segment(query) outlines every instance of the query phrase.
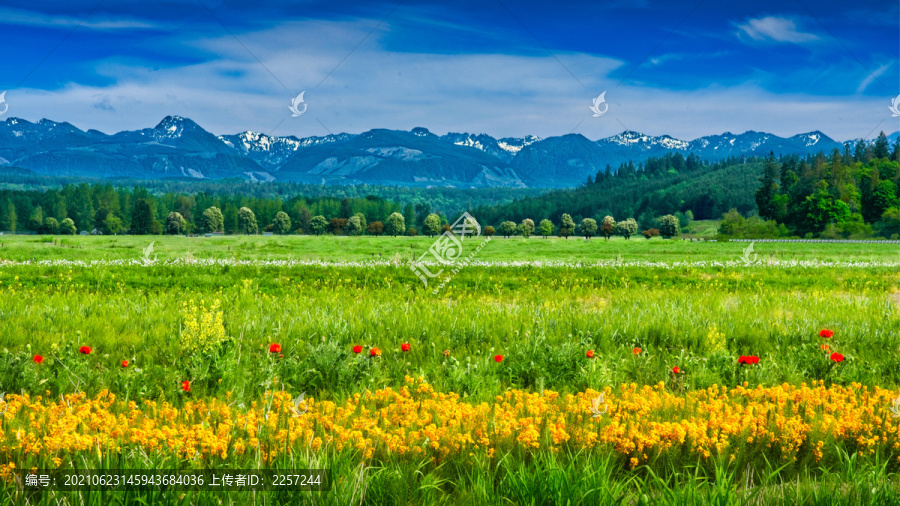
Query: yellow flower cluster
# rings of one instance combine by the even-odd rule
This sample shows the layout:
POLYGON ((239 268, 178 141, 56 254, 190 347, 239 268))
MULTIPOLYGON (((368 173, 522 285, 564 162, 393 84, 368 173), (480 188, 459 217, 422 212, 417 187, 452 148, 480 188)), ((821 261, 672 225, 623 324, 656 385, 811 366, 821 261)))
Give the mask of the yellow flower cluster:
POLYGON ((184 323, 181 334, 181 349, 186 352, 208 351, 219 345, 225 338, 224 313, 221 308, 221 302, 218 298, 208 305, 201 299, 198 304, 192 299, 182 303, 182 312, 184 323))
MULTIPOLYGON (((123 452, 176 454, 179 458, 208 460, 242 455, 265 462, 285 452, 351 451, 363 458, 398 456, 427 457, 437 460, 480 453, 493 457, 497 451, 549 451, 591 449, 616 453, 633 467, 667 453, 684 459, 733 457, 760 451, 790 462, 802 455, 818 461, 832 444, 844 445, 861 454, 874 453, 900 459, 900 421, 891 418, 890 406, 897 392, 857 385, 826 387, 822 384, 728 389, 719 386, 678 395, 666 391, 662 385, 639 388, 634 384, 606 390, 602 407, 595 401, 601 392, 590 390, 566 396, 549 390, 539 393, 510 390, 488 402, 467 403, 454 393, 441 393, 419 380, 408 378, 404 387, 359 393, 339 403, 306 399, 297 411, 287 391, 270 392, 246 409, 237 409, 229 393, 225 399, 192 400, 177 408, 167 403, 119 401, 106 390, 91 400, 77 393, 55 401, 10 394, 0 434, 0 458, 48 456, 55 464, 84 452, 97 457, 123 452)), ((19 460, 11 460, 0 471, 13 469, 19 460)))

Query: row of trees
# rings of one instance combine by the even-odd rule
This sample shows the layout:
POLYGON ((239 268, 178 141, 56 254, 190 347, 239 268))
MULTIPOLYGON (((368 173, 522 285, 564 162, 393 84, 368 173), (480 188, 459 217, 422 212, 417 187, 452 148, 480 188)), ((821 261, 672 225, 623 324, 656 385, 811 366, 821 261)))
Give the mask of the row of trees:
MULTIPOLYGON (((637 234, 639 227, 637 221, 631 217, 617 222, 613 216, 606 215, 599 225, 594 218, 583 218, 576 228, 576 223, 569 214, 563 213, 558 228, 550 219, 542 219, 536 228, 532 219, 524 219, 518 225, 511 221, 505 221, 500 224, 496 232, 508 238, 514 235, 520 235, 527 238, 532 235, 539 235, 545 238, 554 234, 566 238, 573 235, 581 235, 589 239, 598 235, 604 237, 608 240, 613 235, 623 236, 626 240, 637 234)), ((679 235, 681 230, 681 224, 679 218, 673 215, 665 215, 656 220, 657 228, 652 227, 641 232, 645 237, 649 238, 659 235, 668 238, 679 235)), ((485 230, 486 235, 494 235, 493 227, 487 226, 485 230)))
MULTIPOLYGON (((152 194, 143 187, 117 188, 107 183, 70 185, 44 191, 32 190, 0 190, 0 231, 31 231, 39 233, 74 233, 68 219, 75 230, 111 234, 129 233, 133 234, 198 233, 214 231, 228 233, 254 233, 259 232, 319 234, 406 233, 408 227, 424 227, 424 219, 432 213, 428 204, 405 205, 373 196, 363 198, 295 197, 285 200, 278 197, 249 197, 237 195, 211 195, 207 193, 184 194, 178 193, 152 194), (206 212, 217 213, 217 218, 211 218, 206 212)), ((444 215, 437 213, 441 226, 447 222, 444 215)))
MULTIPOLYGON (((417 231, 413 228, 406 229, 404 216, 397 211, 388 216, 385 222, 377 221, 368 224, 364 213, 358 213, 348 218, 333 218, 329 220, 324 216, 318 215, 310 218, 308 229, 310 234, 319 235, 330 233, 336 235, 379 235, 386 234, 395 236, 403 234, 416 235, 417 231)), ((206 233, 224 232, 224 215, 218 207, 213 206, 204 211, 199 221, 199 231, 206 233)), ((242 206, 238 211, 236 234, 258 234, 260 230, 254 210, 242 206)), ((278 235, 284 235, 300 231, 293 228, 293 223, 289 214, 280 210, 265 230, 278 235)), ((165 234, 179 234, 183 232, 186 221, 179 212, 170 212, 165 221, 165 234)), ((431 221, 437 221, 436 230, 440 230, 441 223, 438 215, 432 213, 433 220, 426 219, 426 229, 432 230, 431 221)), ((148 233, 145 228, 136 229, 132 227, 131 233, 139 234, 148 233)), ((144 221, 133 218, 133 223, 144 221)))
MULTIPOLYGON (((42 191, 0 190, 0 230, 11 231, 24 230, 50 234, 74 234, 80 231, 108 234, 159 234, 216 233, 251 234, 266 232, 277 234, 392 235, 437 235, 449 227, 447 216, 430 211, 427 205, 403 205, 371 196, 361 199, 306 198, 297 197, 284 201, 279 198, 252 198, 233 196, 213 196, 205 193, 156 195, 141 187, 117 188, 109 184, 80 184, 42 191)), ((640 230, 637 221, 631 218, 618 222, 608 215, 602 221, 584 217, 577 226, 571 215, 563 213, 558 226, 546 218, 536 225, 532 219, 524 219, 518 224, 507 220, 498 224, 501 235, 557 235, 564 237, 579 234, 586 237, 619 235, 629 238, 640 230)), ((494 227, 484 227, 484 234, 494 233, 494 227)))

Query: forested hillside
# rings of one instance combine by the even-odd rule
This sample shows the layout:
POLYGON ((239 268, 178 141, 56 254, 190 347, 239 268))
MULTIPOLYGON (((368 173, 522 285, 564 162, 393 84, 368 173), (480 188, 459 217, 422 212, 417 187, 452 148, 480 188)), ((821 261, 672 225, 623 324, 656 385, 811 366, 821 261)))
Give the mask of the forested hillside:
POLYGON ((570 214, 576 223, 585 217, 600 220, 608 214, 618 219, 634 217, 643 228, 650 228, 658 216, 691 210, 695 219, 717 219, 733 207, 746 214, 755 210, 754 192, 763 167, 759 158, 730 158, 716 163, 707 163, 692 155, 685 158, 677 152, 658 158, 651 158, 636 166, 630 162, 614 169, 607 167, 578 188, 554 191, 540 196, 522 199, 503 205, 478 207, 472 213, 485 223, 498 223, 504 220, 518 222, 527 218, 535 220, 548 219, 558 224, 563 214, 570 214))

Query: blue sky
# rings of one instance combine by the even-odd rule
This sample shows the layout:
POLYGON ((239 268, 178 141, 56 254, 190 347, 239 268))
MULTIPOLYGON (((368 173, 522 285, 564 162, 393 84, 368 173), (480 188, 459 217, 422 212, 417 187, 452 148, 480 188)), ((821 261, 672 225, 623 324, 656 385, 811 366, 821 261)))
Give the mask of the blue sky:
POLYGON ((564 3, 497 0, 434 2, 412 0, 381 2, 241 2, 205 0, 172 2, 7 0, 0 7, 0 91, 6 90, 7 111, 0 119, 16 116, 35 121, 43 117, 108 132, 152 126, 168 113, 190 117, 217 135, 248 130, 297 136, 423 126, 436 133, 468 131, 499 136, 582 134, 594 139, 629 130, 688 139, 725 132, 766 131, 785 136, 817 129, 840 141, 900 130, 900 118, 892 118, 888 107, 900 91, 900 14, 897 3, 863 0, 841 3, 783 0, 778 2, 618 0, 564 3), (609 111, 596 119, 589 109, 592 99, 605 90, 609 111), (308 109, 301 117, 292 117, 287 106, 302 90, 308 109))

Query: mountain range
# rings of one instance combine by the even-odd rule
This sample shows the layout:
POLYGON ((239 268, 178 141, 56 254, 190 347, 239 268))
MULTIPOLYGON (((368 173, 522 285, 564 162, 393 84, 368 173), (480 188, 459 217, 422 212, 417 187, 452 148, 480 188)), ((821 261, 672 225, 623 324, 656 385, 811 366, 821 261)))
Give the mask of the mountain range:
POLYGON ((358 134, 340 134, 317 137, 274 136, 248 131, 233 135, 216 136, 186 117, 167 116, 155 127, 109 134, 93 130, 83 131, 70 124, 43 119, 35 123, 12 117, 0 123, 0 166, 24 168, 39 174, 114 179, 210 179, 239 178, 255 181, 290 181, 311 183, 370 184, 409 186, 496 187, 575 187, 610 164, 613 169, 629 161, 638 162, 672 152, 695 155, 708 161, 743 155, 830 153, 844 145, 817 131, 786 138, 763 132, 727 133, 685 141, 665 135, 656 137, 629 131, 594 142, 577 133, 543 139, 533 136, 497 139, 485 134, 451 133, 440 136, 420 127, 409 131, 374 129, 358 134))

